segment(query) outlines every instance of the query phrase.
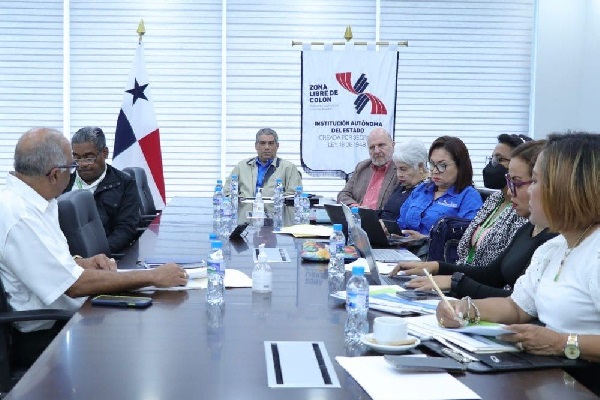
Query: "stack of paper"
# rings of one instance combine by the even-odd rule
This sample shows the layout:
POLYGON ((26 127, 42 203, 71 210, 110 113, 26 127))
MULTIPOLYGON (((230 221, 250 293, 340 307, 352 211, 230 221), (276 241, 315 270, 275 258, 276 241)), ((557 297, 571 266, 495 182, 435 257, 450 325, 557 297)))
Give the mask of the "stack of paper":
POLYGON ((295 237, 325 237, 329 238, 333 231, 333 226, 316 225, 312 225, 306 224, 304 225, 295 225, 287 227, 283 227, 280 231, 276 231, 275 233, 285 233, 293 235, 295 237))
MULTIPOLYGON (((424 315, 426 316, 415 317, 407 319, 409 332, 421 337, 427 336, 434 337, 441 337, 473 353, 480 354, 502 352, 514 352, 519 351, 514 345, 491 338, 478 335, 468 335, 457 331, 457 330, 440 327, 438 323, 435 315, 424 315)), ((498 335, 507 332, 498 326, 498 335)), ((487 328, 489 334, 489 329, 493 329, 488 326, 487 328)))
POLYGON ((445 372, 431 372, 401 371, 395 368, 385 361, 383 357, 374 356, 370 357, 336 357, 337 362, 354 378, 373 400, 393 400, 397 399, 408 400, 467 399, 481 399, 478 395, 458 380, 445 372))
MULTIPOLYGON (((189 278, 186 286, 179 286, 163 288, 159 288, 154 286, 150 286, 138 289, 138 291, 178 291, 200 289, 206 289, 208 285, 206 274, 206 268, 201 268, 194 270, 189 270, 188 273, 189 278)), ((226 269, 224 280, 224 284, 226 288, 233 288, 252 287, 252 279, 247 275, 239 270, 231 269, 226 269)), ((143 270, 119 270, 119 272, 140 271, 145 271, 143 270)))

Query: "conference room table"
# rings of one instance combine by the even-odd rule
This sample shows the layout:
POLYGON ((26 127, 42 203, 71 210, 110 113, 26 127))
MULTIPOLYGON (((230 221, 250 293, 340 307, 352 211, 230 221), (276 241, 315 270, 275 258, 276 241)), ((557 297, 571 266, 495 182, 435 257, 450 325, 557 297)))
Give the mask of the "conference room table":
MULTIPOLYGON (((88 400, 129 399, 287 399, 369 399, 369 395, 335 360, 335 356, 380 355, 362 346, 345 346, 344 325, 346 314, 343 301, 331 298, 326 264, 302 262, 299 256, 303 240, 280 234, 273 234, 271 226, 247 229, 244 239, 224 243, 227 266, 250 275, 254 265, 252 253, 259 244, 286 249, 293 262, 271 264, 273 272, 273 289, 271 294, 256 294, 249 288, 226 289, 224 307, 207 306, 204 290, 143 292, 153 298, 153 306, 142 310, 93 306, 87 301, 8 395, 5 399, 84 399, 88 400), (323 341, 342 388, 268 388, 264 341, 323 341)), ((119 262, 119 268, 139 268, 139 262, 153 256, 206 258, 209 248, 209 233, 213 230, 211 198, 174 198, 119 262)), ((597 398, 559 369, 487 374, 466 373, 453 375, 484 399, 586 399, 597 398)), ((284 224, 293 224, 293 209, 285 207, 284 224)), ((390 394, 402 393, 403 383, 400 375, 397 386, 390 387, 390 394)), ((252 205, 240 204, 240 221, 252 205)), ((383 314, 369 310, 369 319, 383 314)))

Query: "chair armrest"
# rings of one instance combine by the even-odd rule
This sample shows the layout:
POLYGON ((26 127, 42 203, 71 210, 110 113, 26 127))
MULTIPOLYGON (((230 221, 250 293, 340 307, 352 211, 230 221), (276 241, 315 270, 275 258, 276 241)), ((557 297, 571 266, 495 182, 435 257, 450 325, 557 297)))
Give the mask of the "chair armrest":
POLYGON ((55 309, 37 309, 39 310, 16 311, 0 312, 0 323, 7 323, 27 321, 48 320, 69 320, 73 316, 74 312, 55 309))

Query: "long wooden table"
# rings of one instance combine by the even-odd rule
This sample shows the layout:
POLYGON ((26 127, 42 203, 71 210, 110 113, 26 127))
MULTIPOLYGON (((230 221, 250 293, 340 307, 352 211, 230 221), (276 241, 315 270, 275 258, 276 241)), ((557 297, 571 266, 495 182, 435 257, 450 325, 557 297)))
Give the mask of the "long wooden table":
MULTIPOLYGON (((263 341, 268 340, 323 341, 331 358, 340 355, 378 355, 363 348, 344 348, 343 329, 346 313, 342 303, 330 299, 326 265, 301 263, 298 256, 302 241, 281 235, 273 235, 269 226, 249 232, 244 241, 226 244, 228 266, 251 274, 253 266, 251 249, 261 243, 286 248, 294 262, 273 265, 273 291, 271 295, 258 295, 247 289, 226 290, 224 308, 207 307, 203 291, 153 292, 154 305, 145 310, 116 309, 92 307, 88 300, 7 397, 7 399, 83 399, 87 400, 128 399, 363 399, 370 398, 355 381, 333 360, 342 388, 337 389, 268 389, 263 341)), ((208 237, 211 230, 212 211, 209 199, 175 198, 120 262, 120 267, 136 268, 137 261, 153 255, 192 255, 205 257, 209 250, 208 237)), ((456 377, 485 399, 591 399, 596 397, 557 369, 482 375, 467 373, 456 377)), ((291 223, 291 210, 286 210, 285 223, 291 223)), ((389 389, 396 392, 403 386, 400 379, 397 386, 389 389)), ((249 206, 244 204, 239 211, 243 216, 249 206)), ((369 312, 370 319, 380 314, 369 312)))

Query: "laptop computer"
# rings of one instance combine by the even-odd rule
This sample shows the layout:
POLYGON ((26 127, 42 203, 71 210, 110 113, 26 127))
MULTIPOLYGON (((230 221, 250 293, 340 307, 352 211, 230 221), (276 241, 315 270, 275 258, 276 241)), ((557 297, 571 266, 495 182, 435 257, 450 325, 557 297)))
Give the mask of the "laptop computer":
MULTIPOLYGON (((376 261, 387 262, 412 261, 421 261, 418 257, 406 249, 402 248, 398 249, 393 249, 389 248, 385 249, 376 249, 370 248, 370 251, 376 261)), ((342 203, 341 207, 351 233, 356 226, 355 221, 350 208, 343 204, 342 203)), ((365 223, 361 220, 361 226, 365 223)), ((362 251, 358 245, 359 251, 362 251)), ((364 232, 363 228, 359 227, 364 232)), ((368 246, 370 247, 370 241, 368 246)))
POLYGON ((391 236, 386 233, 381 225, 377 211, 372 209, 360 208, 359 213, 361 220, 361 226, 367 234, 371 242, 375 246, 379 246, 386 247, 399 245, 414 242, 410 238, 396 237, 391 236))
POLYGON ((338 204, 324 204, 324 207, 332 225, 335 224, 341 224, 343 232, 345 237, 348 238, 348 225, 347 221, 342 205, 338 204))
POLYGON ((393 277, 379 273, 378 267, 372 251, 369 239, 366 233, 361 227, 356 226, 351 229, 352 235, 355 245, 366 260, 371 276, 365 275, 370 285, 398 285, 402 286, 413 277, 407 276, 393 276, 393 277))

